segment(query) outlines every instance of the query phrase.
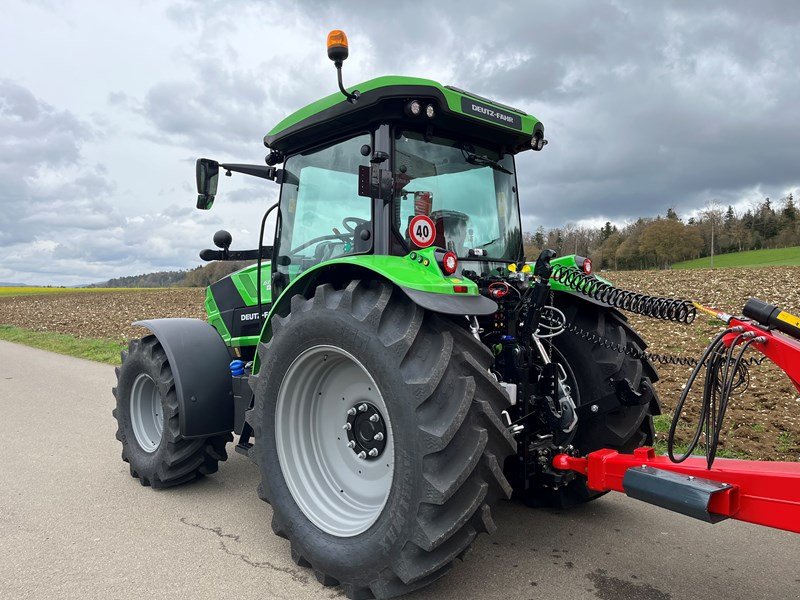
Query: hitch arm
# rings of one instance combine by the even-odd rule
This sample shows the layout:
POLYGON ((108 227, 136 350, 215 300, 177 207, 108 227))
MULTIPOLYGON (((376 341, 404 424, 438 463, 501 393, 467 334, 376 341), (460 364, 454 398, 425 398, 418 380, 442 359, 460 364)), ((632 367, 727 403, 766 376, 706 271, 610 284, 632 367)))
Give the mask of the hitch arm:
POLYGON ((719 459, 708 470, 705 458, 691 457, 681 463, 673 463, 667 456, 657 456, 652 448, 638 448, 631 454, 621 454, 614 450, 604 449, 593 452, 585 457, 575 457, 564 454, 555 455, 552 462, 554 469, 577 472, 586 478, 588 487, 596 491, 617 491, 653 504, 712 523, 729 518, 800 533, 800 463, 719 459))

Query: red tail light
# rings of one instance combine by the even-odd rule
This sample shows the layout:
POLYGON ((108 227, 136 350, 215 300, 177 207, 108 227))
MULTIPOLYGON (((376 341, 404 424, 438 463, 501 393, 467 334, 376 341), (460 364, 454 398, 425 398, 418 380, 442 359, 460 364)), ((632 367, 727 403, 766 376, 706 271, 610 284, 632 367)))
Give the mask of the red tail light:
POLYGON ((457 257, 455 253, 451 251, 447 251, 444 255, 441 263, 442 271, 447 275, 451 275, 455 273, 457 269, 458 265, 457 257))
POLYGON ((583 267, 584 274, 591 275, 592 273, 593 268, 591 259, 587 258, 584 260, 583 267))

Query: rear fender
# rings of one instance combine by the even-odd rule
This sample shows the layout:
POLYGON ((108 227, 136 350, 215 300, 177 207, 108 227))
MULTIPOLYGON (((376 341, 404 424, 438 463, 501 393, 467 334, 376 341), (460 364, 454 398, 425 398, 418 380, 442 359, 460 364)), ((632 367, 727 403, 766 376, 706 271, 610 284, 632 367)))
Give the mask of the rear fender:
POLYGON ((165 352, 172 370, 179 409, 179 426, 181 435, 185 438, 196 438, 222 434, 232 431, 234 427, 234 407, 231 375, 229 365, 231 358, 227 347, 218 333, 211 325, 199 319, 179 318, 158 319, 138 321, 133 324, 144 327, 155 335, 165 352))
MULTIPOLYGON (((260 342, 268 342, 272 335, 271 322, 275 315, 283 317, 290 313, 291 297, 300 294, 310 299, 317 287, 325 283, 339 283, 359 279, 383 279, 396 285, 415 303, 429 311, 451 315, 487 315, 497 311, 497 303, 479 294, 476 284, 467 278, 445 278, 432 261, 426 266, 407 257, 391 256, 354 256, 325 262, 306 271, 292 281, 273 304, 261 333, 260 342), (467 287, 467 293, 453 293, 454 283, 467 287)), ((259 359, 256 354, 252 373, 258 373, 259 359)))

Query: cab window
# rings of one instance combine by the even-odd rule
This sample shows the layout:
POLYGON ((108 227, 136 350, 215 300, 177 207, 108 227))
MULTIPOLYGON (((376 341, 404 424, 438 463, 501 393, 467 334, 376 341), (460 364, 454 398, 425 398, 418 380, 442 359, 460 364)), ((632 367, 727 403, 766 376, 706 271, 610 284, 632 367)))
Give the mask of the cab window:
POLYGON ((362 146, 371 144, 370 134, 363 134, 327 147, 292 156, 286 160, 280 201, 281 227, 278 256, 276 261, 278 271, 287 274, 291 279, 303 271, 323 261, 346 255, 371 251, 371 236, 360 236, 363 229, 371 229, 372 207, 370 199, 358 195, 358 167, 367 164, 369 157, 361 155, 362 146))

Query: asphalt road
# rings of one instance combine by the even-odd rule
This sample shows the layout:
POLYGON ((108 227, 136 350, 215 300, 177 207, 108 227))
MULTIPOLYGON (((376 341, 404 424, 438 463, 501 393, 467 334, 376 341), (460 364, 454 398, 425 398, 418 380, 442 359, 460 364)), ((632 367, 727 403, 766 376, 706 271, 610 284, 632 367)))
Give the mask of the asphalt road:
MULTIPOLYGON (((255 496, 256 467, 234 452, 217 474, 181 488, 161 492, 139 486, 122 461, 111 414, 114 376, 112 367, 0 342, 0 432, 2 464, 0 491, 0 598, 181 598, 200 599, 334 598, 342 595, 338 588, 322 588, 309 570, 298 567, 289 558, 288 543, 270 533, 270 507, 255 496)), ((543 598, 621 600, 800 598, 800 536, 736 522, 708 525, 617 495, 569 512, 531 510, 513 503, 504 503, 494 512, 498 530, 492 537, 482 536, 469 556, 438 583, 407 598, 422 599, 508 598, 513 599, 543 598)))

